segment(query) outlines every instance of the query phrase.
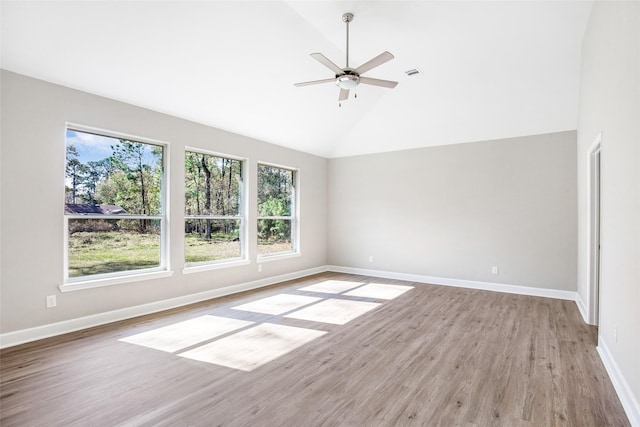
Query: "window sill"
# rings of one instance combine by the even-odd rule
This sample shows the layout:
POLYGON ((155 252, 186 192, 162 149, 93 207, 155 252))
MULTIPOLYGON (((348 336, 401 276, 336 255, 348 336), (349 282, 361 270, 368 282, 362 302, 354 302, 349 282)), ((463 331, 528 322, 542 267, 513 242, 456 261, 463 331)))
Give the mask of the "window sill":
POLYGON ((58 286, 60 292, 67 292, 101 287, 121 284, 169 277, 173 276, 173 271, 156 271, 153 272, 106 278, 86 280, 82 281, 66 283, 58 286))
POLYGON ((246 265, 250 264, 250 260, 240 259, 242 260, 226 261, 216 263, 212 263, 200 265, 185 266, 182 270, 182 274, 189 274, 220 269, 246 265))
POLYGON ((301 252, 285 252, 287 253, 263 255, 259 256, 258 255, 257 262, 260 263, 274 261, 286 259, 299 257, 301 256, 301 252))

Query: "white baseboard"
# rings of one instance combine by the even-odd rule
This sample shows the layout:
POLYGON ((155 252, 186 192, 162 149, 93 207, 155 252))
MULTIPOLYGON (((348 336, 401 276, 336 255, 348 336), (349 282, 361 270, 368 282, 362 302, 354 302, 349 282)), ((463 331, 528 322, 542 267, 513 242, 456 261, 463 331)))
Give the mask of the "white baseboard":
POLYGON ((329 265, 327 270, 337 272, 378 277, 389 279, 393 279, 448 286, 494 291, 508 293, 552 298, 575 301, 577 296, 577 292, 514 285, 456 279, 393 272, 329 265))
POLYGON ((157 312, 211 299, 275 284, 281 282, 329 271, 433 284, 528 295, 578 301, 576 292, 474 281, 382 271, 329 265, 319 267, 225 287, 208 291, 126 308, 16 331, 0 334, 0 349, 58 335, 157 312))
POLYGON ((597 350, 625 411, 630 423, 634 427, 640 427, 640 404, 635 396, 612 355, 603 339, 599 336, 597 350))
POLYGON ((238 284, 203 292, 140 305, 59 322, 2 334, 0 334, 0 349, 84 329, 148 314, 154 313, 240 292, 259 288, 328 271, 326 266, 319 267, 267 278, 255 281, 238 284))
POLYGON ((582 298, 579 293, 576 293, 576 297, 575 301, 583 320, 586 324, 590 324, 587 311, 586 306, 582 298))

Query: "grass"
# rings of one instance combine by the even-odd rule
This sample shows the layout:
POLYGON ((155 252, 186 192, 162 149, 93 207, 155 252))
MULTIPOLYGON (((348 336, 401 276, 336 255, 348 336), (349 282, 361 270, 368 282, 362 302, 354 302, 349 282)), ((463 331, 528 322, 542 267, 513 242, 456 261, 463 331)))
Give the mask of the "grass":
MULTIPOLYGON (((95 232, 75 232, 69 238, 69 247, 68 262, 69 278, 150 268, 160 266, 160 236, 156 234, 142 234, 130 231, 97 231, 95 232)), ((213 236, 212 240, 207 240, 193 234, 186 234, 185 239, 185 263, 207 262, 240 257, 240 242, 229 239, 228 235, 213 236)), ((268 242, 260 241, 258 247, 258 254, 263 255, 291 251, 291 242, 268 242)))
POLYGON ((258 241, 258 255, 266 255, 279 253, 290 252, 292 251, 292 245, 290 241, 280 242, 270 242, 258 241))
POLYGON ((194 263, 220 260, 240 257, 240 242, 227 239, 229 235, 217 236, 213 236, 211 240, 204 239, 195 234, 185 234, 185 263, 194 263))
POLYGON ((112 231, 110 232, 75 232, 69 238, 69 248, 68 261, 69 277, 76 277, 140 269, 156 267, 160 265, 160 238, 158 234, 142 234, 134 232, 120 231, 112 231))

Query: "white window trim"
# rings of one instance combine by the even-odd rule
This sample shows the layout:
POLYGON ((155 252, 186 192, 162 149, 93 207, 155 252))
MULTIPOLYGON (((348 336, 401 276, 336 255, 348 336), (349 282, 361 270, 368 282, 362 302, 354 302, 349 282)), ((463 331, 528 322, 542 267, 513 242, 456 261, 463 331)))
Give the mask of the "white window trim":
POLYGON ((85 277, 91 277, 91 280, 81 280, 67 283, 57 286, 61 292, 66 292, 116 285, 122 284, 169 277, 173 276, 173 271, 167 270, 146 269, 144 270, 128 270, 126 275, 115 273, 110 274, 118 274, 117 276, 105 277, 100 278, 96 276, 82 276, 85 277))
MULTIPOLYGON (((182 274, 188 274, 239 266, 249 264, 247 245, 248 225, 247 214, 248 210, 247 184, 248 159, 241 157, 194 147, 190 146, 185 146, 183 159, 188 151, 189 152, 240 161, 242 170, 240 192, 240 215, 229 216, 215 215, 183 215, 183 222, 189 219, 210 219, 233 220, 239 220, 241 224, 239 232, 240 246, 240 256, 227 259, 189 263, 183 260, 182 274)), ((183 245, 186 240, 183 235, 183 245)))
POLYGON ((182 270, 182 274, 189 274, 202 272, 221 269, 241 266, 248 265, 251 263, 248 259, 238 258, 231 258, 229 259, 213 261, 207 261, 200 263, 193 263, 185 266, 182 270))
POLYGON ((283 252, 270 254, 259 255, 258 258, 257 263, 262 263, 281 260, 291 258, 296 258, 302 255, 300 251, 291 251, 287 252, 283 252))
MULTIPOLYGON (((163 147, 163 175, 160 204, 162 211, 160 215, 68 215, 63 213, 64 248, 63 253, 63 284, 57 286, 61 292, 65 292, 148 280, 172 276, 173 272, 170 268, 169 233, 170 222, 168 204, 169 199, 170 153, 168 142, 130 134, 93 127, 74 123, 66 122, 64 135, 66 148, 66 134, 68 130, 90 133, 111 138, 123 139, 163 147), (160 245, 160 266, 147 269, 134 270, 76 277, 72 278, 68 277, 68 227, 69 219, 85 219, 97 218, 108 219, 134 219, 141 218, 161 220, 160 245)), ((64 160, 66 165, 66 149, 64 160)), ((64 199, 62 209, 64 213, 64 199)))
MULTIPOLYGON (((299 201, 300 187, 300 169, 293 167, 266 162, 258 161, 256 168, 256 174, 260 166, 267 166, 292 171, 294 175, 293 184, 293 207, 291 216, 256 216, 256 220, 267 219, 276 219, 291 220, 292 240, 292 250, 290 251, 267 254, 259 254, 256 247, 257 261, 259 263, 280 260, 289 258, 293 258, 301 256, 300 245, 300 205, 299 201)), ((257 223, 256 225, 256 233, 257 231, 257 223)), ((256 196, 257 199, 257 191, 256 196)))
POLYGON ((191 152, 213 156, 218 157, 223 157, 228 159, 237 160, 243 162, 243 168, 245 163, 248 159, 247 158, 235 155, 204 149, 191 146, 185 146, 184 152, 191 152))

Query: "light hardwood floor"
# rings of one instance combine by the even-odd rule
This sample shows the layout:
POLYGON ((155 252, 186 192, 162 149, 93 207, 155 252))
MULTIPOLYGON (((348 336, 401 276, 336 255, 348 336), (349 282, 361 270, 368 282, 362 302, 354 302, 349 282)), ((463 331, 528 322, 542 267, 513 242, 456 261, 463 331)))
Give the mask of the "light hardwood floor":
MULTIPOLYGON (((583 323, 574 302, 534 297, 396 281, 341 274, 326 273, 259 290, 1 350, 1 426, 484 426, 626 426, 630 425, 597 354, 595 328, 583 323), (299 288, 332 280, 367 284, 372 283, 412 286, 409 290, 391 299, 307 291, 299 288), (243 333, 256 335, 257 325, 270 331, 261 343, 266 354, 284 342, 299 347, 263 364, 262 352, 251 353, 247 334, 242 352, 229 351, 243 333), (191 350, 222 344, 215 357, 247 356, 250 360, 243 370, 183 357, 191 350), (182 321, 206 322, 222 317, 237 329, 218 331, 216 337, 202 338, 179 329, 182 321), (264 312, 263 298, 280 295, 271 315, 233 308, 250 302, 264 312), (282 295, 306 296, 311 310, 299 315, 282 295), (302 345, 288 331, 301 332, 312 330, 302 345), (171 333, 182 340, 171 347, 171 333), (379 305, 349 305, 351 300, 379 305), (345 323, 341 316, 358 316, 345 323)), ((294 305, 304 303, 304 298, 290 298, 294 305)))

